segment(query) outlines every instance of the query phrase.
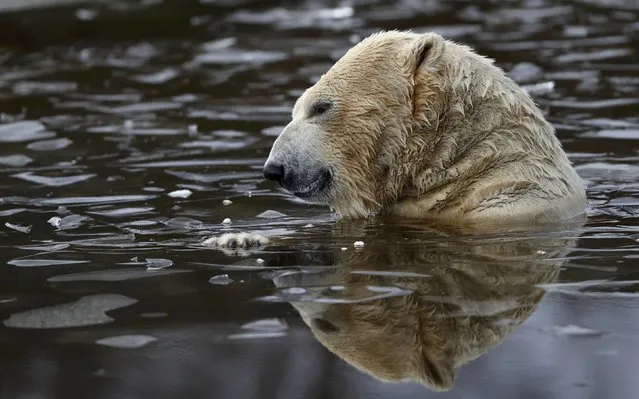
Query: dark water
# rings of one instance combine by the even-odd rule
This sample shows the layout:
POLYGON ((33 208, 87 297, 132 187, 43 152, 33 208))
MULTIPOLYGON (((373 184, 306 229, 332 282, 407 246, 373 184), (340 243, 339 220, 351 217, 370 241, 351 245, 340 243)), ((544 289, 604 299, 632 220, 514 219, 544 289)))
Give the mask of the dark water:
POLYGON ((639 24, 637 1, 542 1, 478 2, 429 0, 389 2, 371 0, 285 2, 281 1, 122 2, 0 14, 0 289, 0 398, 21 398, 599 398, 637 398, 639 359, 639 24), (288 120, 294 99, 359 39, 377 29, 435 30, 454 40, 469 43, 493 59, 527 87, 550 119, 588 189, 591 206, 587 223, 554 230, 502 233, 481 237, 465 237, 412 222, 336 222, 328 209, 301 204, 260 177, 269 146, 288 120), (295 245, 247 254, 226 254, 198 246, 202 239, 224 231, 258 231, 297 238, 295 245), (438 394, 415 382, 389 384, 356 369, 348 361, 381 376, 433 380, 433 369, 448 379, 459 366, 451 392, 438 394), (352 243, 362 240, 366 247, 356 250, 352 243))

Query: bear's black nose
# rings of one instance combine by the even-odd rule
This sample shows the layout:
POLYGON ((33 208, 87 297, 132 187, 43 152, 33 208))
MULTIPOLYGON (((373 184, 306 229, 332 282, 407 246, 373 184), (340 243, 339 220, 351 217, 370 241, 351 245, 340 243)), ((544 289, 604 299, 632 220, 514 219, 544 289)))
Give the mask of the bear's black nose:
POLYGON ((263 173, 264 177, 269 180, 280 182, 284 175, 284 168, 281 164, 273 162, 269 162, 264 166, 263 173))

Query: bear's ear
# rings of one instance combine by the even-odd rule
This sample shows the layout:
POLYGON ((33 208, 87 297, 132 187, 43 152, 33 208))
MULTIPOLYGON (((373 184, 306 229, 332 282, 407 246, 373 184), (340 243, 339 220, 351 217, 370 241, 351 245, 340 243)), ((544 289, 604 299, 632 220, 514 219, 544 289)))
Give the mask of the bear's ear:
POLYGON ((435 33, 426 33, 418 36, 411 45, 409 53, 408 61, 414 75, 424 65, 431 65, 440 58, 443 51, 444 43, 443 37, 435 33))
POLYGON ((418 378, 421 383, 431 389, 439 391, 447 391, 451 389, 454 383, 456 375, 456 371, 451 358, 439 359, 431 359, 428 354, 423 351, 422 361, 420 370, 418 370, 418 378))

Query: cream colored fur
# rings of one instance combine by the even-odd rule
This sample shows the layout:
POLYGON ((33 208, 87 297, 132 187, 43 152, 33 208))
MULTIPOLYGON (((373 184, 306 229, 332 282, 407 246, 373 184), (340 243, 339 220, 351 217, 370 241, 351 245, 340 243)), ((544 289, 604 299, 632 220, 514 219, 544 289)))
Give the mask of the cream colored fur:
POLYGON ((585 212, 586 196, 580 180, 563 151, 554 130, 528 95, 488 59, 475 53, 468 47, 446 40, 439 35, 391 31, 372 35, 353 47, 313 86, 300 97, 293 110, 293 119, 272 147, 271 158, 281 151, 296 161, 287 167, 305 167, 304 159, 298 162, 295 156, 318 159, 307 165, 324 164, 332 171, 332 185, 320 202, 328 205, 345 218, 361 218, 380 214, 477 224, 525 223, 570 218, 585 212), (326 116, 316 120, 308 120, 308 110, 317 99, 330 99, 335 105, 326 116))

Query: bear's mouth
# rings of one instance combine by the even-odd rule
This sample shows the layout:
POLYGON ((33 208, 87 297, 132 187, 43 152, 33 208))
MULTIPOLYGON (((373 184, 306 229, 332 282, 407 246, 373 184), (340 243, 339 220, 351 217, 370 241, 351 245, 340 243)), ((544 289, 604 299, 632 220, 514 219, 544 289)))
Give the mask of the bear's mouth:
POLYGON ((331 180, 331 173, 327 170, 321 173, 314 181, 302 189, 291 192, 297 197, 303 199, 311 198, 319 194, 326 189, 329 184, 331 180))

